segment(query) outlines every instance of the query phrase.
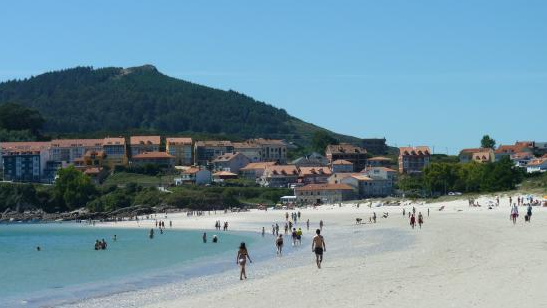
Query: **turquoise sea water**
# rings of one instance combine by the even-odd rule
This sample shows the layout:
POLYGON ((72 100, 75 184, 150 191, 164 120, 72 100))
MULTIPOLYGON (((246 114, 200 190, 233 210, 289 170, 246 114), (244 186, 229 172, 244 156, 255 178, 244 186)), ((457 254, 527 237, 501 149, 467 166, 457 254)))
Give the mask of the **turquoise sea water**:
POLYGON ((37 307, 54 305, 57 303, 147 287, 180 279, 217 272, 233 267, 233 260, 240 242, 245 241, 249 247, 259 243, 259 235, 248 233, 214 231, 208 232, 209 243, 204 244, 201 238, 203 233, 199 231, 176 231, 167 229, 164 234, 160 234, 157 229, 153 240, 148 238, 149 229, 117 229, 93 227, 80 224, 34 224, 0 225, 0 307, 37 307), (94 251, 95 239, 104 239, 108 242, 108 249, 103 251, 94 251), (219 235, 219 243, 215 244, 210 241, 213 234, 219 235), (113 234, 117 234, 117 241, 112 240, 113 234), (36 251, 36 246, 41 246, 41 251, 36 251))

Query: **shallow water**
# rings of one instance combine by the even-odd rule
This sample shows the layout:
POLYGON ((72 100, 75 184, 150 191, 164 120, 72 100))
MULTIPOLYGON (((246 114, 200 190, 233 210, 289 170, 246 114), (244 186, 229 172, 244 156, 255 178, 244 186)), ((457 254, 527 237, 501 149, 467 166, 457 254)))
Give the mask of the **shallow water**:
POLYGON ((202 243, 202 231, 176 231, 167 229, 163 235, 156 230, 154 239, 148 239, 149 229, 114 229, 67 223, 63 224, 34 224, 0 225, 0 307, 33 307, 52 306, 62 303, 110 294, 147 288, 169 282, 222 271, 230 267, 240 242, 244 241, 251 247, 258 242, 259 234, 217 231, 208 233, 209 240, 207 244, 202 243), (95 240, 104 238, 108 243, 108 249, 103 251, 94 251, 95 240), (219 235, 219 243, 214 244, 209 241, 214 232, 219 235), (118 235, 115 242, 112 238, 114 234, 118 235), (36 250, 37 245, 41 247, 41 251, 36 250))

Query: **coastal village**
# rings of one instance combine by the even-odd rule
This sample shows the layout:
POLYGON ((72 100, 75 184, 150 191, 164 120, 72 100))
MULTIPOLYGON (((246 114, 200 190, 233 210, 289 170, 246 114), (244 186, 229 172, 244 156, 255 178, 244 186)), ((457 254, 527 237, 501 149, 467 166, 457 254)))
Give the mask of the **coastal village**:
MULTIPOLYGON (((165 137, 157 135, 153 136, 109 137, 98 139, 59 139, 41 142, 1 142, 1 157, 4 181, 52 184, 55 180, 59 169, 72 165, 96 181, 119 168, 152 166, 175 176, 173 183, 165 183, 166 186, 185 185, 222 185, 232 180, 242 180, 265 187, 294 189, 294 195, 283 197, 281 201, 299 204, 330 204, 350 200, 391 196, 396 194, 396 183, 399 176, 419 174, 431 161, 433 153, 429 146, 415 146, 401 147, 394 151, 390 151, 385 138, 362 139, 361 145, 345 143, 327 145, 323 153, 313 152, 289 161, 288 152, 296 147, 291 143, 283 140, 257 138, 239 142, 224 140, 195 140, 185 137, 165 137)), ((547 142, 518 141, 511 145, 501 145, 496 148, 468 148, 460 150, 459 161, 465 163, 473 161, 479 163, 495 162, 508 156, 516 167, 525 169, 527 173, 547 172, 547 142)))

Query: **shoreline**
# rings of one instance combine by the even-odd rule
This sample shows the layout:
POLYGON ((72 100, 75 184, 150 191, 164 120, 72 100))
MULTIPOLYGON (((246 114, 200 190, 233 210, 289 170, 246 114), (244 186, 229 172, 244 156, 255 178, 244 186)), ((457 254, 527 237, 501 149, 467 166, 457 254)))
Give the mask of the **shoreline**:
MULTIPOLYGON (((328 307, 339 305, 350 307, 362 307, 364 303, 381 307, 414 307, 410 303, 426 298, 437 305, 422 305, 426 307, 451 306, 455 301, 458 305, 469 306, 473 303, 482 303, 484 307, 490 307, 490 303, 496 303, 496 307, 509 307, 518 303, 512 299, 498 300, 499 290, 482 283, 475 287, 474 281, 505 281, 508 286, 496 286, 504 292, 510 293, 515 268, 534 277, 535 284, 528 283, 526 279, 517 281, 533 291, 544 281, 520 265, 532 255, 530 268, 539 273, 547 269, 540 260, 547 257, 547 241, 543 241, 543 234, 547 234, 547 208, 535 206, 532 223, 524 223, 522 217, 514 227, 509 221, 509 205, 506 197, 500 198, 500 206, 489 209, 485 206, 493 197, 482 196, 476 199, 483 207, 469 207, 467 201, 461 198, 449 201, 392 206, 371 207, 346 203, 341 208, 337 205, 326 205, 316 208, 301 209, 302 219, 298 226, 304 227, 303 245, 290 254, 282 257, 275 257, 271 227, 271 223, 285 223, 284 210, 234 212, 188 216, 184 213, 158 215, 158 220, 173 221, 174 230, 197 230, 211 234, 224 232, 214 230, 214 220, 229 221, 229 230, 239 232, 252 232, 258 237, 263 225, 266 230, 264 248, 271 244, 270 258, 248 265, 249 280, 240 282, 235 264, 223 271, 212 275, 202 275, 153 287, 113 294, 99 298, 92 298, 58 306, 66 308, 105 307, 181 307, 217 307, 219 303, 226 307, 236 307, 249 304, 260 308, 272 307, 266 303, 274 302, 285 305, 328 307), (308 242, 320 219, 325 221, 324 233, 327 245, 323 269, 317 271, 308 242), (410 210, 414 206, 425 215, 424 229, 410 229, 407 217, 402 217, 402 209, 410 210), (270 285, 278 285, 283 298, 278 298, 268 293, 270 285), (309 298, 319 285, 328 286, 317 298, 309 298), (376 224, 367 221, 374 211, 379 216, 376 224), (310 230, 305 230, 305 221, 309 218, 311 222, 310 230), (355 218, 362 218, 365 223, 356 225, 355 218), (380 218, 383 212, 389 213, 388 218, 380 218), (284 296, 293 293, 299 297, 284 296), (526 240, 530 235, 534 241, 526 240)), ((155 222, 153 218, 136 225, 135 221, 97 223, 95 227, 130 228, 151 228, 155 222)), ((530 298, 534 301, 547 299, 537 291, 530 298)), ((290 240, 286 240, 285 250, 291 250, 290 240)), ((256 252, 250 247, 251 257, 256 252)))

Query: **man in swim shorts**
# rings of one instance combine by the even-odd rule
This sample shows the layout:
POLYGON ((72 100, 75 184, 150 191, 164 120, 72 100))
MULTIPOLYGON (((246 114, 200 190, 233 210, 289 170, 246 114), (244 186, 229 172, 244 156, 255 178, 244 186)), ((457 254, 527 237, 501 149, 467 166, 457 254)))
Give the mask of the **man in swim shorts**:
POLYGON ((314 237, 312 241, 312 251, 315 252, 316 258, 316 263, 318 268, 320 269, 323 258, 323 254, 326 250, 326 247, 324 239, 322 235, 320 235, 320 229, 316 229, 316 234, 314 237))

